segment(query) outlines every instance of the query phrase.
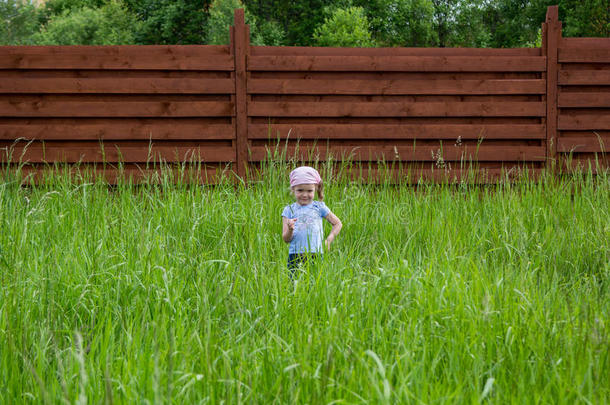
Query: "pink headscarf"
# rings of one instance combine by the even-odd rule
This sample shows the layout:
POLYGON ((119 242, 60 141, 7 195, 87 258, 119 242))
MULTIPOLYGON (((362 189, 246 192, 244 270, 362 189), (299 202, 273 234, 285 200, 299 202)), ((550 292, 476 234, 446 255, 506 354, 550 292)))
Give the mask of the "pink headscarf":
POLYGON ((307 166, 302 166, 293 170, 290 174, 290 186, 293 187, 297 185, 304 184, 319 184, 322 180, 317 170, 311 167, 307 166))

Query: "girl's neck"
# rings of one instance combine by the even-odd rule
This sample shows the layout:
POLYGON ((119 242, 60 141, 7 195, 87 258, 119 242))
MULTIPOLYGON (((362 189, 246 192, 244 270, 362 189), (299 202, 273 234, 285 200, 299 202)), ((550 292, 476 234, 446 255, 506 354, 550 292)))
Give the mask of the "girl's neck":
POLYGON ((307 206, 313 204, 314 201, 315 203, 315 200, 312 200, 312 201, 306 204, 302 204, 297 201, 295 201, 296 204, 302 206, 307 206))

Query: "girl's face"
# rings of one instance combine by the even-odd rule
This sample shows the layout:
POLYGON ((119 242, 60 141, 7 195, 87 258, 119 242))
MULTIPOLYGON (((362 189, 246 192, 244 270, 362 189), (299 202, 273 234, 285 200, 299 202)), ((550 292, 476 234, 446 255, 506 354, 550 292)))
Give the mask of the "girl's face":
POLYGON ((301 205, 307 205, 312 203, 313 201, 316 188, 315 184, 301 184, 293 187, 292 190, 295 196, 297 202, 301 205))

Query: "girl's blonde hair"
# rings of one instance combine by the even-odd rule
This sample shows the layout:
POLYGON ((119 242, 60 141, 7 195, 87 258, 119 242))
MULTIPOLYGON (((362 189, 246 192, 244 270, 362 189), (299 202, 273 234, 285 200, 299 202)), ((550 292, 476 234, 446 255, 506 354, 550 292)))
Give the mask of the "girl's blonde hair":
POLYGON ((316 186, 316 190, 318 197, 319 201, 323 201, 324 197, 323 182, 321 179, 320 181, 316 186))

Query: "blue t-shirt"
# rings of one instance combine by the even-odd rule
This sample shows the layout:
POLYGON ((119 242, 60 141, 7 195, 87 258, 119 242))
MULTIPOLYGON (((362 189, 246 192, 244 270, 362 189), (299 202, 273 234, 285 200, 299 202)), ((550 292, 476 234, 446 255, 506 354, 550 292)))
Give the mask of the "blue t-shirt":
POLYGON ((293 235, 289 248, 289 254, 322 252, 323 227, 322 220, 331 211, 323 202, 313 201, 310 205, 303 206, 295 202, 285 207, 281 216, 290 219, 297 218, 293 235))

